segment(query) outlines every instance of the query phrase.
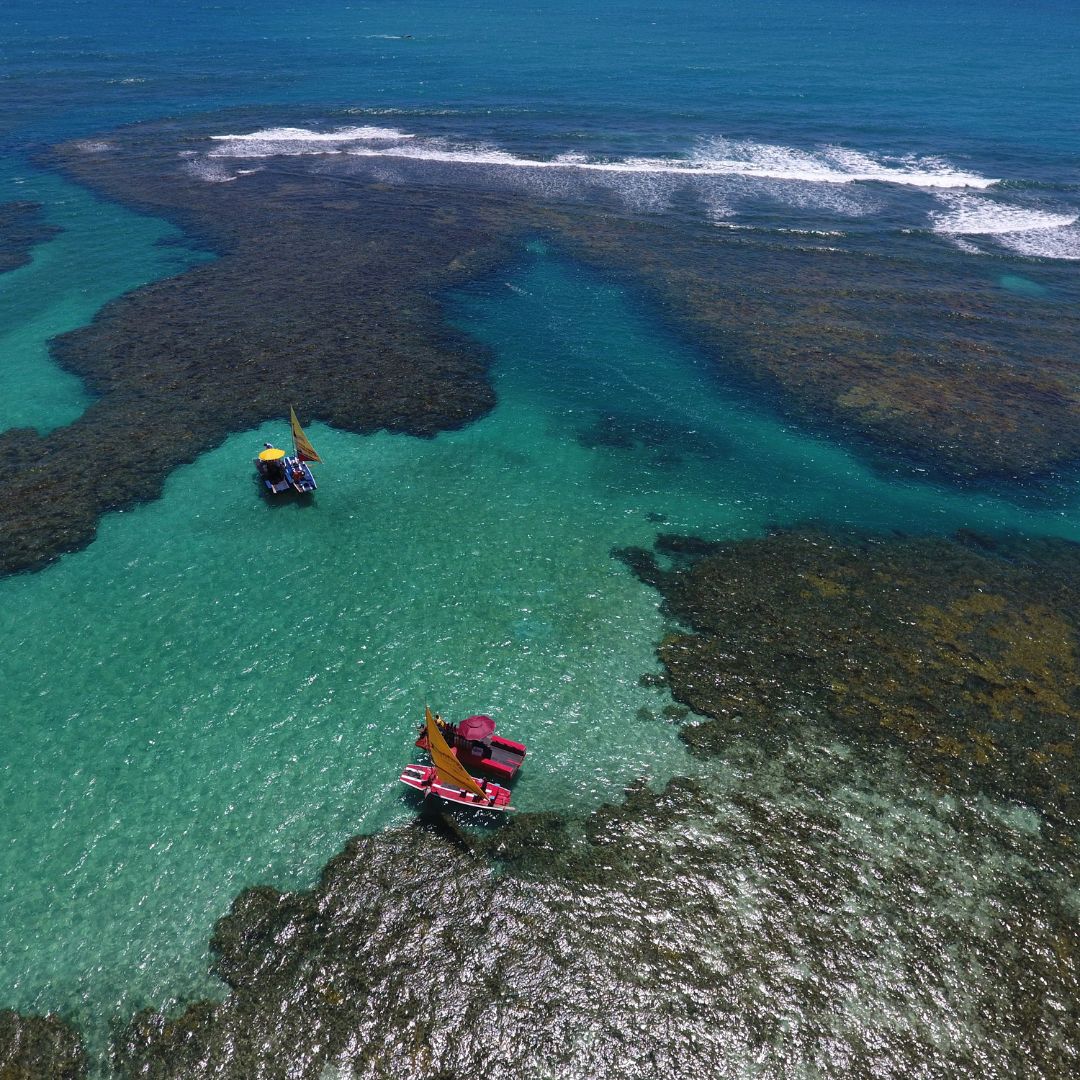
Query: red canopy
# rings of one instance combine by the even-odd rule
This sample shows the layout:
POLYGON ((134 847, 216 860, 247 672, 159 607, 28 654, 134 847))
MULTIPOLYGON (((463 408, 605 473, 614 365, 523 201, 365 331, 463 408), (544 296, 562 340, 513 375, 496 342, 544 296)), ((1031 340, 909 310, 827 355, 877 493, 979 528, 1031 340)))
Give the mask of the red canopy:
POLYGON ((457 727, 457 733, 460 738, 477 741, 485 739, 493 733, 496 725, 493 719, 485 715, 473 715, 462 721, 457 727))

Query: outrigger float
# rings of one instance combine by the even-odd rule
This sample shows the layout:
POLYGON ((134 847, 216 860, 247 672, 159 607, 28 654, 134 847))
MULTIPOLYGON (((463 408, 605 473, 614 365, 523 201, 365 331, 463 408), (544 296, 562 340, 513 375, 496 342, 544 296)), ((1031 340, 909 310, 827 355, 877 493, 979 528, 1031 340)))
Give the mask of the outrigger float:
POLYGON ((475 779, 466 769, 446 741, 430 709, 426 707, 424 736, 433 763, 429 766, 407 765, 399 779, 403 783, 427 797, 434 796, 446 802, 470 808, 505 812, 515 809, 510 805, 511 791, 492 781, 475 779))
MULTIPOLYGON (((454 755, 472 772, 479 772, 499 780, 511 781, 520 769, 526 755, 526 746, 495 734, 496 723, 491 717, 484 715, 469 716, 458 725, 445 721, 436 715, 435 722, 454 755)), ((421 725, 415 745, 422 750, 429 750, 426 723, 421 725)))
POLYGON ((294 446, 293 456, 286 455, 286 451, 266 443, 254 461, 258 474, 268 490, 276 495, 291 491, 301 494, 309 494, 318 488, 307 462, 321 462, 321 459, 301 428, 294 410, 290 406, 290 422, 294 446))

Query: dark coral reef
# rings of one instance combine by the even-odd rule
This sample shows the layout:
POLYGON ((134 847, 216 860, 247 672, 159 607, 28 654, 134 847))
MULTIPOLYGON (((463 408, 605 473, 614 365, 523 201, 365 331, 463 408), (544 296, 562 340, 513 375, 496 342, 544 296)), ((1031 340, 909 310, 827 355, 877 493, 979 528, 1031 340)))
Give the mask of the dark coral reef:
MULTIPOLYGON (((152 284, 106 306, 92 325, 54 342, 56 360, 82 377, 97 400, 77 422, 44 436, 22 430, 0 434, 0 453, 11 466, 0 524, 0 571, 39 567, 60 552, 88 544, 102 512, 155 496, 169 471, 219 443, 226 435, 283 415, 292 401, 300 414, 363 433, 383 429, 426 435, 473 420, 493 404, 484 353, 447 329, 433 293, 477 265, 486 240, 482 224, 435 206, 423 195, 390 200, 371 190, 344 199, 339 186, 267 175, 233 200, 214 198, 213 222, 198 221, 199 236, 222 256, 175 278, 152 284)), ((219 188, 189 177, 167 176, 155 206, 162 212, 176 211, 186 189, 219 188)))
POLYGON ((632 226, 609 214, 585 230, 567 227, 577 253, 633 283, 646 283, 675 322, 683 324, 722 361, 729 378, 734 375, 802 424, 840 433, 891 467, 913 465, 951 481, 999 480, 1044 482, 1058 470, 1072 471, 1080 460, 1080 395, 1075 378, 1076 342, 1080 327, 1075 306, 1051 298, 1032 307, 1026 299, 1005 294, 960 257, 899 244, 887 251, 840 244, 811 245, 783 236, 738 236, 723 242, 647 219, 632 226))
POLYGON ((955 538, 889 538, 813 531, 783 531, 759 540, 714 544, 661 536, 656 549, 671 562, 662 566, 654 553, 634 549, 621 554, 642 578, 662 590, 668 613, 689 629, 667 635, 659 649, 675 697, 709 720, 683 732, 691 747, 708 753, 745 733, 783 738, 788 725, 808 719, 869 746, 892 741, 937 782, 964 788, 985 788, 1004 798, 1021 800, 1074 827, 1080 820, 1080 546, 1066 541, 994 541, 966 534, 955 538))
POLYGON ((993 287, 959 255, 940 281, 913 237, 886 253, 765 233, 726 233, 676 214, 659 218, 632 213, 601 196, 578 202, 417 174, 402 183, 349 156, 272 159, 232 176, 206 172, 209 133, 245 123, 234 117, 139 127, 58 148, 49 161, 102 194, 171 219, 221 257, 112 302, 90 326, 55 342, 55 359, 83 378, 98 400, 78 422, 42 438, 29 430, 0 433, 0 453, 10 468, 0 520, 0 572, 36 567, 91 540, 101 512, 155 496, 167 472, 221 441, 229 433, 280 416, 285 402, 296 401, 301 413, 356 432, 390 429, 424 436, 474 420, 493 404, 484 352, 447 328, 439 298, 444 290, 508 260, 522 234, 544 234, 564 251, 650 292, 659 309, 709 349, 720 371, 804 423, 840 431, 897 464, 929 469, 953 478, 1042 479, 1080 460, 1080 397, 1073 370, 1080 309, 1063 301, 1065 283, 1042 299, 1014 296, 993 287))
MULTIPOLYGON (((944 799, 919 782, 896 751, 840 746, 803 721, 786 748, 747 738, 701 745, 710 756, 698 779, 674 779, 659 793, 642 784, 583 818, 528 813, 486 834, 431 812, 405 828, 350 840, 310 891, 247 888, 217 925, 210 952, 228 994, 168 1013, 144 1011, 116 1034, 108 1073, 127 1080, 316 1080, 484 1076, 497 1080, 559 1076, 611 1080, 650 1080, 663 1075, 745 1076, 748 1067, 773 1080, 809 1074, 887 1080, 930 1080, 944 1076, 1065 1078, 1080 1069, 1080 1020, 1073 1005, 1080 990, 1080 932, 1071 904, 1076 851, 1051 861, 1038 830, 979 800, 944 799)), ((12 1056, 0 1026, 0 1054, 30 1070, 11 1076, 67 1076, 12 1056)))
POLYGON ((0 1010, 0 1080, 81 1080, 86 1074, 87 1063, 80 1038, 71 1027, 55 1015, 39 1016, 23 1016, 11 1010, 0 1010))
POLYGON ((37 245, 50 239, 63 230, 44 221, 41 203, 18 201, 0 204, 0 273, 18 268, 29 263, 31 250, 37 245))
POLYGON ((264 886, 242 892, 212 938, 217 971, 232 990, 224 1002, 197 1002, 178 1015, 139 1014, 117 1042, 115 1062, 123 1077, 200 1078, 454 1077, 483 1074, 495 1080, 555 1076, 652 1080, 661 1075, 737 1076, 751 1060, 761 1075, 909 1078, 954 1075, 1064 1077, 1080 1062, 1080 1030, 1069 1004, 1078 990, 1074 960, 1080 941, 1060 884, 1042 870, 1038 842, 970 811, 903 794, 889 813, 868 800, 865 764, 812 750, 786 760, 745 753, 725 791, 680 779, 658 794, 643 786, 580 821, 528 814, 487 838, 470 835, 439 819, 348 844, 311 891, 283 893, 264 886))

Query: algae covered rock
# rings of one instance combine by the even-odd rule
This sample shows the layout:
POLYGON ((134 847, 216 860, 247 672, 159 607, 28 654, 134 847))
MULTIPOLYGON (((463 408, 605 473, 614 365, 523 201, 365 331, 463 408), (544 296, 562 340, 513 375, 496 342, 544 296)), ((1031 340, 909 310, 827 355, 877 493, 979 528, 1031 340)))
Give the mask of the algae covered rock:
POLYGON ((483 1076, 498 1080, 553 1076, 599 1080, 651 1080, 665 1075, 738 1076, 750 1061, 762 1077, 787 1078, 794 1059, 808 1072, 840 1078, 1064 1077, 1080 1063, 1080 1025, 1075 1014, 1078 936, 1065 875, 1046 873, 1043 841, 990 807, 941 798, 912 779, 902 762, 802 743, 779 752, 746 743, 727 755, 724 772, 710 780, 674 779, 661 791, 636 783, 622 802, 561 823, 550 814, 530 815, 463 848, 448 831, 422 824, 350 841, 310 891, 248 890, 218 926, 214 948, 235 984, 224 1002, 195 1004, 176 1017, 140 1014, 115 1054, 123 1078, 160 1080, 322 1080, 483 1076))
POLYGON ((902 745, 916 763, 940 783, 988 788, 1074 822, 1080 819, 1080 546, 1064 541, 991 541, 969 536, 950 539, 860 536, 812 531, 784 531, 762 539, 712 545, 688 557, 685 544, 661 537, 657 550, 681 561, 664 571, 651 553, 638 551, 624 556, 641 577, 662 590, 668 613, 687 629, 670 633, 658 648, 675 696, 709 721, 683 729, 683 738, 699 753, 712 753, 741 731, 770 732, 779 739, 793 719, 812 719, 868 746, 881 741, 902 745))
POLYGON ((44 221, 41 203, 23 201, 0 203, 0 273, 26 265, 30 260, 30 253, 35 246, 50 239, 63 230, 44 221))
POLYGON ((12 1010, 0 1010, 0 1080, 81 1080, 86 1074, 86 1064, 81 1040, 76 1032, 57 1016, 51 1014, 43 1016, 22 1015, 12 1010))

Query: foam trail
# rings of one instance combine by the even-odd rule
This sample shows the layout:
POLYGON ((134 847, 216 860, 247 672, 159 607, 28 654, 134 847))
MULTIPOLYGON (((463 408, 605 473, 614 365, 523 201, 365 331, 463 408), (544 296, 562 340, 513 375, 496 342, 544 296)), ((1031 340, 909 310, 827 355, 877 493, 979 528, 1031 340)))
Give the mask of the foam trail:
POLYGON ((366 157, 394 157, 431 162, 536 169, 555 169, 605 173, 649 173, 696 177, 735 176, 836 184, 871 181, 927 188, 988 188, 998 180, 956 170, 939 158, 877 159, 859 152, 833 147, 812 153, 767 144, 714 140, 686 159, 632 157, 616 161, 589 160, 578 154, 563 155, 550 160, 522 158, 491 145, 453 146, 434 140, 421 140, 409 144, 380 147, 356 146, 346 150, 350 155, 366 157))
POLYGON ((210 151, 209 157, 243 158, 311 154, 340 153, 347 145, 362 141, 383 141, 398 142, 414 138, 411 134, 394 129, 367 125, 343 128, 330 132, 319 132, 301 128, 285 127, 269 128, 249 133, 217 135, 209 137, 220 145, 210 151))
POLYGON ((1023 256, 1074 261, 1080 261, 1080 228, 1075 227, 1046 230, 1034 230, 1000 237, 999 241, 1002 245, 1023 256))
POLYGON ((1000 245, 1022 256, 1069 260, 1080 260, 1080 214, 1067 211, 1052 211, 1008 204, 991 199, 955 193, 943 193, 937 197, 945 209, 930 215, 934 231, 947 236, 963 250, 982 253, 964 237, 988 237, 1000 245))
POLYGON ((838 184, 869 181, 929 188, 988 188, 998 180, 959 170, 939 157, 880 157, 841 147, 829 146, 810 151, 744 140, 714 139, 702 141, 688 158, 631 157, 621 160, 596 160, 574 152, 543 160, 526 158, 488 144, 456 144, 440 139, 427 139, 392 128, 362 125, 325 133, 291 127, 269 128, 251 133, 210 136, 220 145, 210 152, 212 157, 245 157, 304 154, 346 153, 369 157, 394 157, 451 164, 497 166, 522 169, 669 175, 692 177, 742 177, 838 184))
POLYGON ((96 140, 82 140, 74 143, 73 147, 83 153, 100 153, 112 150, 114 148, 112 144, 106 141, 96 140))
POLYGON ((183 163, 183 170, 206 182, 213 183, 224 183, 233 181, 237 179, 237 175, 232 173, 222 164, 203 159, 189 159, 183 163))
POLYGON ((937 197, 946 206, 945 211, 931 213, 934 230, 944 234, 975 235, 1000 235, 1058 228, 1076 224, 1079 216, 1074 212, 1053 212, 1003 203, 991 199, 959 194, 944 194, 937 197))
POLYGON ((958 170, 940 157, 879 157, 843 147, 827 146, 810 151, 752 141, 717 138, 702 143, 691 160, 692 166, 717 174, 831 183, 847 183, 855 181, 874 181, 930 188, 991 187, 997 180, 958 170))

